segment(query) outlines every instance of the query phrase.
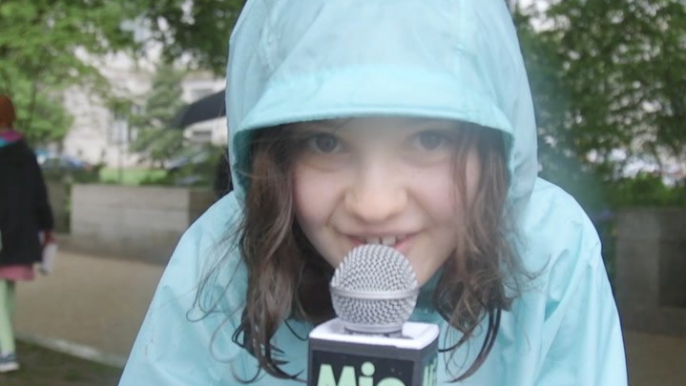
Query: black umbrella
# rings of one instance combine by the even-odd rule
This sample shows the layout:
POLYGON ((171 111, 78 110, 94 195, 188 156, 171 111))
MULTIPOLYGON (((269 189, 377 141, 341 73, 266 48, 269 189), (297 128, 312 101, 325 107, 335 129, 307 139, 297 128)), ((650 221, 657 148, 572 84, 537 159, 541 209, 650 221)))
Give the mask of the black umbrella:
MULTIPOLYGON (((216 119, 226 116, 225 105, 225 89, 202 98, 181 108, 174 118, 170 126, 173 128, 178 128, 182 129, 195 123, 216 119)), ((231 172, 227 154, 222 154, 219 159, 215 172, 214 190, 218 198, 232 190, 232 185, 230 176, 231 172)))
POLYGON ((170 126, 174 128, 184 128, 195 123, 216 119, 226 116, 225 107, 225 90, 220 91, 202 98, 183 107, 175 116, 170 126))

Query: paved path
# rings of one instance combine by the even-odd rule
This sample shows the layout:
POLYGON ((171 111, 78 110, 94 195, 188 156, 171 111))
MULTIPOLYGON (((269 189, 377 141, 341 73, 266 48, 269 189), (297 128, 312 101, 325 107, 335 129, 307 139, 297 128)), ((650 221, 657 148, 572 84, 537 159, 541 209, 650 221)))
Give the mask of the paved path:
MULTIPOLYGON (((133 262, 129 260, 104 258, 65 252, 60 252, 58 264, 54 273, 48 277, 39 277, 35 282, 19 284, 15 325, 21 337, 59 350, 113 364, 122 365, 129 352, 163 269, 159 266, 133 262)), ((633 332, 625 332, 631 386, 686 386, 686 337, 679 338, 633 332)))
POLYGON ((37 278, 34 282, 19 283, 17 297, 17 310, 15 325, 19 336, 31 340, 52 339, 51 343, 67 350, 77 350, 76 354, 89 355, 88 348, 107 355, 120 362, 128 355, 164 267, 127 261, 60 252, 55 270, 50 276, 37 278))
POLYGON ((631 386, 686 386, 686 337, 676 337, 656 335, 633 332, 625 332, 626 349, 629 366, 629 377, 631 386))

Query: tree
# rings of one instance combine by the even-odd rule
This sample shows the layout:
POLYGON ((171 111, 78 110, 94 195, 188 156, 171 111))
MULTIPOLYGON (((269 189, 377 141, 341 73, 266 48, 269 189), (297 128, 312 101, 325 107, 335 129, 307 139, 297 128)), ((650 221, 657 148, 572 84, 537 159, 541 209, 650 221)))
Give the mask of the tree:
POLYGON ((167 63, 162 63, 158 67, 154 76, 151 89, 146 99, 145 106, 141 112, 130 117, 129 122, 137 132, 137 137, 130 150, 145 154, 152 162, 158 162, 163 168, 165 160, 179 153, 183 146, 183 134, 182 130, 170 127, 173 118, 182 106, 181 97, 182 92, 181 83, 184 74, 167 63))
POLYGON ((686 8, 683 0, 647 0, 607 1, 566 0, 548 2, 548 8, 539 12, 537 8, 517 9, 515 19, 532 88, 539 133, 539 156, 542 166, 542 176, 558 184, 577 197, 589 212, 594 212, 615 201, 617 183, 623 181, 621 172, 629 161, 638 159, 660 163, 682 157, 686 148, 686 118, 684 109, 686 92, 686 74, 682 70, 686 64, 686 8))
POLYGON ((0 92, 13 95, 22 119, 22 130, 35 142, 47 142, 60 139, 66 132, 69 120, 61 102, 61 94, 68 86, 77 85, 88 89, 106 101, 119 97, 101 74, 96 61, 112 53, 124 52, 135 58, 143 56, 149 44, 162 44, 164 59, 169 63, 184 57, 192 68, 210 69, 218 73, 222 73, 227 59, 229 35, 244 2, 239 0, 122 0, 117 1, 95 0, 60 1, 56 0, 1 0, 0 6, 0 92), (39 123, 53 121, 52 130, 45 130, 46 125, 39 123))
POLYGON ((549 7, 541 14, 536 14, 534 9, 521 10, 517 17, 538 110, 539 126, 544 145, 549 145, 560 154, 572 155, 580 162, 600 170, 610 179, 618 176, 613 173, 632 157, 653 158, 659 163, 670 157, 681 157, 686 149, 686 73, 682 70, 686 64, 686 6, 684 0, 644 0, 610 1, 565 0, 549 2, 549 7), (544 28, 534 32, 529 23, 533 16, 545 19, 544 28), (620 148, 628 157, 616 159, 611 154, 620 148), (594 155, 591 163, 588 155, 594 155))
POLYGON ((59 96, 44 92, 39 94, 35 88, 37 84, 10 68, 4 68, 2 72, 12 80, 12 89, 2 87, 4 83, 0 82, 0 94, 7 94, 11 96, 17 111, 17 119, 15 123, 15 128, 23 133, 31 144, 41 144, 61 139, 67 133, 72 121, 72 117, 68 115, 60 104, 55 102, 60 100, 59 96))
POLYGON ((138 11, 133 7, 127 7, 127 2, 112 2, 101 0, 76 0, 67 2, 54 0, 3 0, 0 5, 0 91, 13 95, 21 118, 22 129, 32 141, 43 142, 58 139, 66 133, 69 122, 61 102, 61 93, 66 87, 76 84, 93 87, 104 93, 108 89, 96 66, 84 60, 87 55, 100 56, 123 49, 132 49, 136 47, 132 31, 121 28, 121 20, 132 19, 138 11))
POLYGON ((163 54, 168 62, 186 56, 190 59, 191 69, 199 68, 212 70, 216 74, 223 74, 226 68, 228 52, 229 36, 246 0, 194 0, 190 3, 186 0, 130 0, 137 1, 141 4, 142 16, 146 21, 146 25, 152 33, 151 40, 155 42, 162 42, 164 46, 163 54))

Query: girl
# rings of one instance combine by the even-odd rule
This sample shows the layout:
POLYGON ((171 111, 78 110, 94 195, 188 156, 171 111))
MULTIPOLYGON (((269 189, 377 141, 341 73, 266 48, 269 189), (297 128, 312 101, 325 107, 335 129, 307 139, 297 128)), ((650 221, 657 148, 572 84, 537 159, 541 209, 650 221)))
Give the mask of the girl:
POLYGON ((20 367, 15 352, 15 341, 11 322, 14 306, 16 281, 32 280, 34 277, 33 264, 42 261, 42 248, 39 233, 44 232, 43 246, 52 241, 53 218, 42 174, 33 152, 24 141, 23 136, 13 129, 15 111, 11 98, 0 94, 0 373, 16 370, 20 367))
POLYGON ((600 242, 589 220, 572 198, 553 185, 537 178, 536 129, 528 84, 511 18, 503 0, 365 0, 257 0, 248 2, 232 36, 227 95, 234 191, 214 206, 185 233, 161 281, 122 378, 121 385, 282 385, 299 384, 306 374, 307 335, 313 326, 334 316, 327 287, 333 271, 349 250, 362 243, 384 243, 401 251, 411 263, 423 288, 412 320, 436 322, 442 328, 437 383, 475 385, 626 385, 623 345, 618 317, 600 254, 600 242))

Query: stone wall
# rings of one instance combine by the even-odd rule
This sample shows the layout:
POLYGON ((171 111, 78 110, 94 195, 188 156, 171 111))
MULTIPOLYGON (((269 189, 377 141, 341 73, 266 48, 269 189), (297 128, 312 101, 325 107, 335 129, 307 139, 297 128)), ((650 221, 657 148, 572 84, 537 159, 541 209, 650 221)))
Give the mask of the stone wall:
POLYGON ((214 201, 214 193, 209 190, 189 188, 163 187, 132 187, 109 185, 73 185, 71 193, 71 230, 66 247, 74 251, 96 255, 113 256, 158 264, 166 264, 181 235, 214 201))
POLYGON ((69 186, 65 183, 54 181, 46 181, 46 185, 48 192, 49 200, 53 214, 55 225, 55 231, 60 233, 69 232, 69 217, 68 204, 69 186))
POLYGON ((686 209, 631 209, 619 213, 617 227, 616 284, 616 297, 624 327, 645 332, 680 335, 686 335, 686 209))

